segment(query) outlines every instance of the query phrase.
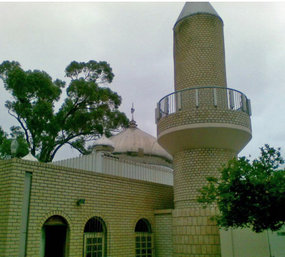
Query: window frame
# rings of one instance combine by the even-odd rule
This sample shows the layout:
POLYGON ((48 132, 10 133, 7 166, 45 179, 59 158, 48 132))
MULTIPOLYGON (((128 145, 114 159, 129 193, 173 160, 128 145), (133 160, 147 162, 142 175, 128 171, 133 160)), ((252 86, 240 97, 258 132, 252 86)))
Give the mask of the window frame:
POLYGON ((107 251, 107 232, 106 225, 103 219, 99 217, 95 216, 91 218, 85 223, 85 224, 83 236, 83 257, 87 257, 87 254, 91 253, 90 257, 106 257, 107 251), (99 222, 102 227, 102 231, 98 232, 98 231, 85 232, 86 228, 86 225, 93 219, 97 220, 97 222, 99 222), (91 238, 96 239, 93 243, 88 245, 88 239, 90 239, 91 238), (87 247, 89 246, 92 247, 92 246, 96 246, 93 251, 89 252, 87 247), (101 242, 97 242, 99 241, 98 239, 102 239, 101 242), (97 246, 101 246, 101 248, 99 247, 97 246))
POLYGON ((134 254, 135 252, 135 257, 153 257, 155 256, 154 251, 154 242, 153 235, 150 222, 146 219, 143 218, 143 219, 138 220, 135 227, 135 235, 134 239, 135 243, 135 249, 134 254), (142 229, 148 231, 137 231, 136 229, 139 222, 143 222, 142 221, 144 222, 147 229, 142 229))
POLYGON ((84 257, 86 257, 89 252, 88 253, 87 247, 90 246, 97 246, 97 248, 95 251, 91 251, 91 256, 89 257, 93 257, 94 256, 92 255, 96 255, 94 257, 97 257, 98 254, 100 257, 99 253, 101 252, 101 257, 104 257, 105 255, 105 239, 104 232, 85 232, 84 235, 84 257), (91 239, 89 238, 96 239, 102 239, 101 242, 102 243, 96 242, 91 245, 88 245, 88 239, 91 239), (98 249, 98 246, 101 246, 101 249, 98 249))

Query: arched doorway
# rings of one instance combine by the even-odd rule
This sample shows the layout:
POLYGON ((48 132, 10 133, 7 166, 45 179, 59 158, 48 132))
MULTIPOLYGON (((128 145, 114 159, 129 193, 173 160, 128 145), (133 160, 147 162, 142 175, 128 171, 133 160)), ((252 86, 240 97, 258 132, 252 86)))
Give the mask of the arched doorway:
POLYGON ((107 252, 106 250, 107 248, 106 236, 107 232, 105 223, 104 222, 100 217, 94 217, 90 219, 89 219, 86 224, 84 230, 84 257, 105 257, 107 252))
POLYGON ((42 252, 42 256, 47 257, 66 257, 67 255, 67 243, 68 227, 68 223, 63 217, 56 215, 53 216, 47 219, 43 226, 42 231, 42 239, 43 245, 42 252))
POLYGON ((153 244, 152 231, 151 226, 147 219, 141 219, 136 223, 135 232, 135 257, 153 257, 153 251, 154 253, 153 244))

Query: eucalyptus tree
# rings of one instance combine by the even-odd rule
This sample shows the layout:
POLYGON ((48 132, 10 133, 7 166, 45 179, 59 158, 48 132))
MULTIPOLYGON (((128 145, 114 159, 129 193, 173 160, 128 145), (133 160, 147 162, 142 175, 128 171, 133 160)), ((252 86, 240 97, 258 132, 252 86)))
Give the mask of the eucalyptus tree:
POLYGON ((79 62, 73 61, 66 67, 65 72, 68 82, 57 79, 53 80, 49 74, 44 71, 36 70, 23 70, 20 64, 14 61, 4 61, 0 66, 0 78, 3 80, 5 89, 11 94, 13 100, 7 100, 5 104, 8 110, 8 113, 16 119, 23 132, 23 135, 30 150, 33 155, 43 162, 48 162, 52 161, 55 155, 63 145, 69 145, 83 154, 90 152, 87 142, 96 139, 104 132, 108 137, 115 131, 128 125, 128 120, 125 114, 119 111, 119 107, 121 103, 121 97, 107 86, 112 82, 114 75, 110 66, 107 62, 90 60, 89 62, 79 62), (62 92, 66 86, 66 98, 62 99, 62 92), (56 109, 56 104, 61 106, 56 109))

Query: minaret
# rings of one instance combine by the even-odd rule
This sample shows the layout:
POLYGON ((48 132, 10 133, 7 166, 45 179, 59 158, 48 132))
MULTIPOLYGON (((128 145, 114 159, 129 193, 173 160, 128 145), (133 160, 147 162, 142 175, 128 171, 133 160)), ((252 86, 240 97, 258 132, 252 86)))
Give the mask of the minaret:
POLYGON ((175 92, 166 96, 159 101, 156 112, 158 141, 167 151, 173 155, 174 169, 174 199, 175 209, 173 213, 173 240, 175 257, 221 256, 220 249, 220 240, 218 227, 208 218, 216 213, 215 205, 204 210, 197 202, 198 191, 206 182, 206 176, 218 176, 220 166, 238 154, 251 138, 250 102, 244 94, 236 90, 227 88, 226 77, 223 31, 223 21, 211 5, 205 2, 187 2, 174 26, 174 56, 175 78, 175 92))

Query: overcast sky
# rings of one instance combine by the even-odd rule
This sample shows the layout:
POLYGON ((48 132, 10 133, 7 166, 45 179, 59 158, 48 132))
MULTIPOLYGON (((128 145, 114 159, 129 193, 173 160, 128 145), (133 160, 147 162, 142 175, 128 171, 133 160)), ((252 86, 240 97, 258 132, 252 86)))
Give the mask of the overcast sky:
MULTIPOLYGON (((72 61, 104 60, 110 63, 116 76, 110 88, 122 96, 123 102, 120 109, 131 118, 130 110, 133 101, 135 106, 135 119, 141 129, 156 137, 156 127, 154 119, 154 110, 157 102, 164 96, 174 91, 173 66, 173 36, 172 28, 183 7, 184 3, 102 3, 98 2, 80 3, 5 3, 1 2, 0 7, 0 63, 4 60, 17 60, 24 69, 39 69, 47 72, 54 78, 64 79, 64 69, 72 61)), ((258 148, 266 143, 285 149, 285 28, 285 3, 281 2, 265 3, 225 3, 213 2, 212 5, 224 21, 224 31, 226 58, 227 80, 228 87, 243 91, 251 100, 253 113, 252 118, 253 138, 240 155, 248 155, 257 156, 259 152, 258 148)), ((0 124, 7 132, 11 125, 17 125, 16 121, 9 116, 3 102, 9 97, 0 83, 0 124)), ((76 150, 65 150, 57 153, 56 160, 78 155, 76 150)))

